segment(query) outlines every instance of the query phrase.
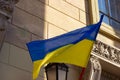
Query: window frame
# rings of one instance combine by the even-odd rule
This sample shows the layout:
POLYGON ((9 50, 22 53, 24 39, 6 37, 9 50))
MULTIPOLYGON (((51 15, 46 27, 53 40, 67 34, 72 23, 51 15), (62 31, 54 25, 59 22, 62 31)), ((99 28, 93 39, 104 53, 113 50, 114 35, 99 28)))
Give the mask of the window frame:
MULTIPOLYGON (((111 38, 113 38, 119 41, 120 41, 120 31, 116 29, 113 29, 112 26, 109 25, 104 22, 102 22, 102 25, 100 29, 100 33, 105 35, 106 36, 107 36, 111 38)), ((90 14, 90 23, 93 24, 98 22, 100 18, 99 15, 99 9, 98 0, 88 0, 89 2, 89 8, 90 12, 89 10, 90 14)))

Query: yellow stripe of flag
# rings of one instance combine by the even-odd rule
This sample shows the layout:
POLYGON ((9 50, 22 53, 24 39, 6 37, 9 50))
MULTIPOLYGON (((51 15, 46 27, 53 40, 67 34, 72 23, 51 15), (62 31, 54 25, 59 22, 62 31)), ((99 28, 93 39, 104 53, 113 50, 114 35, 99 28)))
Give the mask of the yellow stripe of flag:
POLYGON ((70 44, 60 48, 52 52, 47 54, 46 57, 42 60, 38 60, 34 62, 34 69, 36 69, 32 72, 34 72, 33 77, 35 80, 39 72, 41 66, 47 63, 53 62, 58 63, 67 63, 72 64, 83 67, 86 67, 87 65, 91 50, 94 42, 90 40, 85 39, 81 41, 76 44, 70 44))

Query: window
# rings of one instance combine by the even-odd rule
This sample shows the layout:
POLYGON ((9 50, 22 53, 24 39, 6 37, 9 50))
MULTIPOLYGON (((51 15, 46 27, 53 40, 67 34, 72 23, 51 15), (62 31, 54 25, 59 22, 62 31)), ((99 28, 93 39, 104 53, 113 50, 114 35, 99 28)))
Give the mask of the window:
POLYGON ((100 16, 102 14, 106 15, 105 16, 103 21, 111 26, 115 29, 120 30, 120 9, 119 11, 120 7, 120 0, 98 0, 99 10, 100 16))

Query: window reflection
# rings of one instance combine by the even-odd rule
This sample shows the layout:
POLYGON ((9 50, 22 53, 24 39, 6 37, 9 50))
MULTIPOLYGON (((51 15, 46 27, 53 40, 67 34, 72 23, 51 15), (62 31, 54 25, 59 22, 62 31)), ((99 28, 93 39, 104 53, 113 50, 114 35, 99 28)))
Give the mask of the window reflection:
MULTIPOLYGON (((111 24, 109 22, 109 18, 105 15, 103 19, 104 22, 108 24, 111 24)), ((102 14, 103 13, 100 13, 100 17, 102 14)))
POLYGON ((98 0, 99 7, 100 15, 102 14, 106 15, 105 16, 103 21, 108 24, 112 26, 113 28, 118 29, 120 30, 120 9, 119 11, 120 7, 120 0, 98 0))
POLYGON ((108 14, 107 5, 106 0, 98 0, 99 4, 99 7, 100 11, 105 12, 103 13, 108 14), (101 7, 101 5, 102 5, 102 6, 101 7))

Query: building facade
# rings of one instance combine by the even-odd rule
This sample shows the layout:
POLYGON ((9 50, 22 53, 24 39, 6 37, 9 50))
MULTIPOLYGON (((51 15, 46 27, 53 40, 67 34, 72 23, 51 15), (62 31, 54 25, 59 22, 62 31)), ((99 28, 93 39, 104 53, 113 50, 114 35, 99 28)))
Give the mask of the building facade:
MULTIPOLYGON (((120 15, 119 6, 120 0, 114 0, 114 2, 110 2, 110 0, 56 0, 4 0, 0 0, 0 80, 32 80, 32 62, 29 55, 28 51, 26 47, 26 43, 35 40, 39 40, 46 39, 65 33, 73 30, 79 28, 81 28, 87 25, 95 23, 99 21, 99 15, 104 14, 105 16, 104 22, 103 22, 99 33, 97 37, 97 41, 96 41, 92 51, 90 60, 84 76, 83 75, 84 80, 120 80, 120 31, 119 33, 120 27, 119 29, 120 22, 119 13, 120 15), (10 4, 6 1, 14 1, 14 3, 9 3, 11 4, 6 6, 6 4, 10 4), (10 8, 8 7, 12 7, 12 9, 10 8), (5 3, 2 2, 5 1, 5 3)), ((79 80, 79 76, 81 71, 79 67, 71 65, 68 65, 69 69, 68 75, 68 79, 66 80, 79 80)), ((44 80, 46 79, 44 69, 44 67, 43 67, 37 80, 44 80)))

